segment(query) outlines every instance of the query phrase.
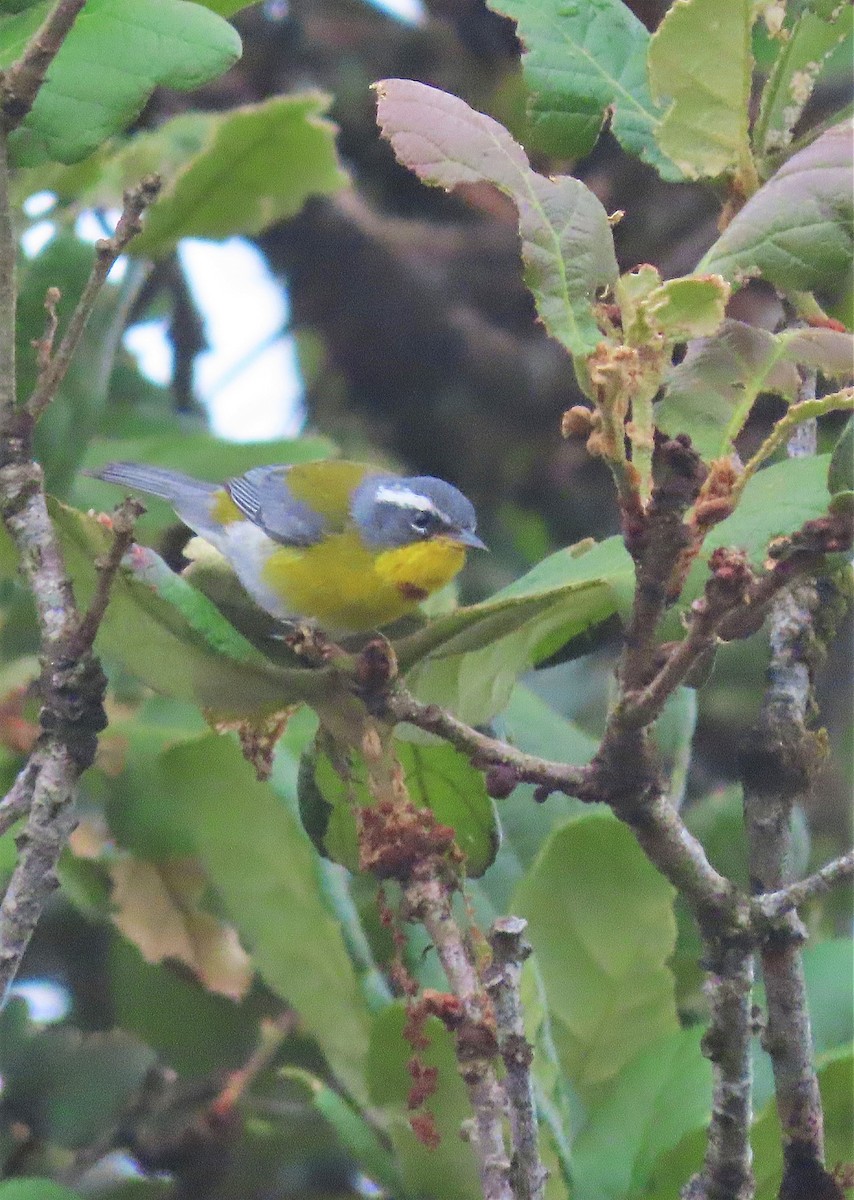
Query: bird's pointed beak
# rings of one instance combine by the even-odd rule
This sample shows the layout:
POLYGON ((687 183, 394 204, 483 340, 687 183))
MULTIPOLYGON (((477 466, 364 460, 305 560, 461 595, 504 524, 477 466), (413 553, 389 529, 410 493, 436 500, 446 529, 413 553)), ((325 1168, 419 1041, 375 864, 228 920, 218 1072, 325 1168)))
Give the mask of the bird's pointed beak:
POLYGON ((463 545, 474 549, 489 550, 486 545, 474 532, 463 530, 454 535, 454 540, 463 545))

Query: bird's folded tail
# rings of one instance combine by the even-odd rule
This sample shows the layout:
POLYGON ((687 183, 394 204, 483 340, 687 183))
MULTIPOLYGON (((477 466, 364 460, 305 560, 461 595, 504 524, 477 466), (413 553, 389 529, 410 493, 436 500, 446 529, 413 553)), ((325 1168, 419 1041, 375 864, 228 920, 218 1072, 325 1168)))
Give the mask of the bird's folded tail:
POLYGON ((198 480, 182 473, 154 466, 129 462, 111 462, 100 468, 84 471, 86 475, 107 482, 129 487, 164 499, 174 504, 197 498, 207 498, 221 489, 221 485, 198 480))
POLYGON ((225 495, 222 485, 199 480, 179 472, 155 466, 130 462, 111 462, 100 468, 84 473, 102 481, 123 486, 161 498, 170 503, 181 520, 197 533, 217 543, 216 533, 221 523, 215 518, 215 507, 219 494, 225 495))

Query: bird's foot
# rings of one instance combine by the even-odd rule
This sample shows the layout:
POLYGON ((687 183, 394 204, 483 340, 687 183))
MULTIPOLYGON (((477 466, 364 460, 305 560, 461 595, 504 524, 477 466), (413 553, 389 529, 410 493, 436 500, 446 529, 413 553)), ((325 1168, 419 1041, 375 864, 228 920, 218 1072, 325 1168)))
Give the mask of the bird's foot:
POLYGON ((312 666, 325 666, 343 652, 327 635, 314 624, 306 622, 288 624, 280 639, 296 655, 304 659, 312 666))

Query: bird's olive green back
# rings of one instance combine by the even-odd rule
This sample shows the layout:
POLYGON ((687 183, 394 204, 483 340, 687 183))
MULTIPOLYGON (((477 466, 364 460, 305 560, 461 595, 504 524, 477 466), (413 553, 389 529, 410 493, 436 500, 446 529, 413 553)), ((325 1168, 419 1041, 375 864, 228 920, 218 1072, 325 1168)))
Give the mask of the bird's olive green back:
POLYGON ((365 464, 344 460, 323 460, 291 466, 287 472, 287 485, 293 497, 305 503, 314 511, 326 518, 334 528, 341 528, 346 524, 349 516, 352 494, 371 469, 365 464))

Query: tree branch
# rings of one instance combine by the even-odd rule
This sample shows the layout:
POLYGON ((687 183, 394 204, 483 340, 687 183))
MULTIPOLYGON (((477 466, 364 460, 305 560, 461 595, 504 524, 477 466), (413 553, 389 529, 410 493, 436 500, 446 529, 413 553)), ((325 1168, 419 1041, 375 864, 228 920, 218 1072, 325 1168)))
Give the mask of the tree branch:
POLYGON ((76 823, 72 803, 74 784, 80 772, 73 754, 59 739, 52 739, 39 757, 38 770, 34 783, 30 813, 25 832, 18 838, 19 858, 0 907, 0 1008, 4 1004, 33 931, 50 896, 58 885, 55 869, 61 852, 76 823))
POLYGON ((4 324, 0 331, 0 426, 6 428, 14 412, 16 401, 16 354, 15 317, 17 305, 16 267, 17 260, 16 243, 9 198, 8 139, 5 131, 0 127, 0 320, 4 324), (10 330, 12 336, 5 336, 10 330))
MULTIPOLYGON (((76 820, 73 809, 78 777, 94 761, 98 734, 106 724, 103 703, 106 680, 91 650, 121 558, 129 543, 136 506, 126 505, 116 513, 116 540, 101 566, 92 608, 81 620, 58 537, 49 515, 41 467, 30 456, 35 419, 55 395, 110 266, 139 227, 140 214, 157 188, 150 180, 129 192, 114 237, 98 244, 95 266, 58 351, 52 356, 54 291, 45 298, 48 317, 45 335, 38 346, 39 372, 36 390, 25 408, 17 408, 14 383, 16 316, 14 269, 17 247, 9 211, 5 128, 0 129, 0 365, 5 373, 0 382, 0 516, 17 550, 19 570, 34 602, 41 643, 41 732, 31 758, 0 806, 0 822, 5 828, 29 811, 26 827, 18 839, 19 857, 0 907, 0 1005, 4 1002, 40 914, 56 885, 56 863, 76 820)), ((5 80, 8 98, 11 78, 15 96, 31 104, 48 64, 81 5, 59 4, 24 56, 25 69, 11 68, 5 80), (61 13, 68 23, 50 23, 61 13)))
MULTIPOLYGON (((812 615, 819 600, 813 585, 803 584, 780 597, 775 606, 771 635, 771 660, 762 715, 743 768, 745 817, 748 835, 751 883, 757 894, 780 891, 791 843, 791 813, 793 805, 807 793, 819 758, 817 740, 807 731, 805 721, 811 705, 811 677, 808 648, 812 632, 812 615)), ((761 957, 767 1004, 767 1026, 763 1043, 772 1060, 787 1174, 792 1152, 800 1164, 807 1162, 814 1171, 823 1172, 824 1154, 823 1111, 813 1060, 811 1031, 800 945, 804 936, 802 926, 790 911, 762 944, 761 957)))
POLYGON ((461 751, 470 755, 480 768, 496 767, 505 768, 512 774, 511 783, 529 783, 546 787, 551 791, 564 791, 570 795, 578 795, 588 776, 588 769, 543 759, 520 751, 505 742, 490 737, 467 725, 439 706, 422 704, 403 688, 396 688, 382 700, 385 715, 394 722, 406 722, 439 736, 461 751))
MULTIPOLYGON (((686 548, 690 539, 683 520, 702 484, 703 470, 690 445, 677 439, 660 446, 659 480, 645 514, 624 513, 626 543, 636 563, 635 601, 618 670, 619 694, 595 757, 580 768, 533 757, 469 727, 438 707, 419 703, 399 685, 364 697, 370 709, 392 722, 405 721, 448 740, 487 773, 487 791, 501 799, 519 782, 536 784, 538 801, 558 790, 586 801, 604 802, 631 828, 647 857, 689 903, 702 931, 710 960, 713 1021, 707 1046, 715 1077, 714 1113, 704 1170, 689 1186, 689 1195, 707 1200, 747 1200, 753 1188, 749 1137, 752 1079, 750 1070, 752 950, 757 938, 767 938, 769 921, 761 908, 763 896, 752 901, 714 868, 664 793, 649 732, 669 696, 718 641, 748 636, 761 626, 770 609, 797 579, 820 568, 826 554, 850 545, 850 522, 843 513, 830 512, 768 548, 775 565, 758 578, 742 551, 719 549, 710 558, 710 576, 702 597, 693 604, 687 637, 669 648, 655 645, 656 627, 681 586, 686 548)), ((854 866, 842 860, 804 885, 804 894, 812 894, 849 874, 854 866)), ((786 888, 775 902, 784 910, 799 902, 800 893, 786 888)), ((761 890, 779 889, 779 880, 767 879, 761 890)), ((783 929, 778 923, 773 932, 779 938, 783 929)))
POLYGON ((508 916, 494 921, 489 937, 493 957, 485 978, 485 987, 492 999, 495 1011, 499 1049, 506 1068, 505 1088, 508 1100, 513 1154, 510 1171, 514 1200, 543 1200, 548 1174, 542 1163, 539 1151, 536 1102, 531 1071, 533 1051, 525 1036, 520 992, 522 966, 532 949, 523 936, 528 923, 520 917, 508 916))
POLYGON ((711 1002, 711 1021, 703 1039, 703 1051, 713 1065, 713 1106, 702 1173, 690 1181, 682 1195, 691 1200, 752 1200, 754 1183, 749 1133, 752 1116, 752 1066, 751 1062, 753 958, 751 943, 745 939, 741 943, 716 945, 709 950, 707 987, 711 1002))
MULTIPOLYGON (((435 705, 423 705, 399 686, 384 701, 384 714, 393 721, 404 721, 442 737, 472 757, 477 766, 507 771, 508 792, 518 782, 535 783, 545 794, 560 791, 588 802, 607 802, 632 829, 653 864, 681 891, 702 920, 725 909, 743 930, 748 913, 737 908, 737 893, 729 881, 711 866, 701 844, 687 829, 677 811, 655 787, 655 779, 647 776, 640 792, 628 787, 619 776, 628 769, 624 756, 626 749, 623 731, 614 729, 603 741, 603 748, 590 765, 575 767, 522 753, 505 743, 483 735, 435 705)), ((644 770, 643 755, 633 751, 635 765, 644 770)))
POLYGON ((87 0, 59 0, 29 42, 20 58, 4 73, 0 82, 0 109, 7 134, 19 125, 30 111, 45 80, 47 72, 87 0))

